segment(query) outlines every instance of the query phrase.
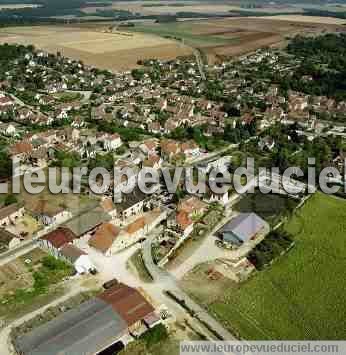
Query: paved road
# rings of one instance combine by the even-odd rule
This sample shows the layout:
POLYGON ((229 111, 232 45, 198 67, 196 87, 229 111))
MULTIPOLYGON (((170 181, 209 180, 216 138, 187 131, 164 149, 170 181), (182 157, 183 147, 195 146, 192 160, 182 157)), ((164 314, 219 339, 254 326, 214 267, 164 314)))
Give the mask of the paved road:
POLYGON ((207 80, 204 70, 204 66, 203 61, 200 54, 199 50, 195 49, 193 51, 195 56, 198 67, 202 80, 205 81, 207 80))
POLYGON ((0 266, 6 264, 23 255, 29 252, 37 247, 36 242, 32 240, 24 244, 19 245, 18 247, 12 250, 10 250, 4 253, 0 254, 0 266))
MULTIPOLYGON (((216 320, 205 310, 189 297, 179 286, 176 279, 171 274, 155 265, 153 261, 151 244, 155 236, 151 236, 144 242, 142 246, 143 260, 149 272, 153 278, 156 286, 161 288, 164 292, 168 291, 173 294, 186 305, 186 307, 194 313, 194 319, 200 322, 208 325, 208 327, 218 334, 218 337, 224 340, 236 340, 236 338, 230 333, 216 320)), ((164 294, 167 300, 171 301, 168 295, 164 294)))

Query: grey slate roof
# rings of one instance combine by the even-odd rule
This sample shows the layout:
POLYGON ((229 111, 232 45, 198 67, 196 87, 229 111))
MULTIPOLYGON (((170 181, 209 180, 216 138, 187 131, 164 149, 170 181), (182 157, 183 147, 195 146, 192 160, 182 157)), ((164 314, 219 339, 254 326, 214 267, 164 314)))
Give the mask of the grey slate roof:
POLYGON ((81 304, 81 305, 60 315, 56 318, 24 335, 14 341, 15 348, 19 354, 30 355, 92 355, 102 350, 120 338, 127 328, 127 324, 117 313, 112 310, 112 306, 97 298, 95 298, 81 304))
POLYGON ((64 226, 68 228, 79 237, 93 229, 101 224, 110 220, 111 216, 100 208, 96 208, 75 217, 64 224, 64 226))
POLYGON ((230 241, 236 237, 239 241, 244 243, 248 241, 264 227, 265 227, 267 223, 255 213, 241 213, 225 225, 218 231, 225 236, 229 235, 230 241))
POLYGON ((147 195, 141 191, 137 186, 131 193, 127 194, 128 193, 123 193, 121 197, 122 197, 122 199, 120 203, 116 203, 116 209, 118 213, 120 213, 130 208, 138 203, 147 199, 148 199, 148 195, 147 195))

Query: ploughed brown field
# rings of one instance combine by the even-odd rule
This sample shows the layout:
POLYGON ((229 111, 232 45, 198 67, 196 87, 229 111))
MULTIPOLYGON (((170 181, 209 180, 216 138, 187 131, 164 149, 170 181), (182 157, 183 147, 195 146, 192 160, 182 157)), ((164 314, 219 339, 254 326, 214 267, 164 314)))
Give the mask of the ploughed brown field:
POLYGON ((270 18, 247 17, 249 18, 231 18, 205 21, 201 21, 192 26, 192 33, 211 37, 223 38, 230 43, 220 44, 214 46, 209 43, 203 49, 211 61, 216 58, 241 55, 254 51, 259 48, 268 46, 285 44, 287 36, 293 36, 300 33, 309 34, 320 33, 326 31, 346 31, 346 26, 335 24, 337 23, 320 23, 295 21, 292 16, 292 20, 284 19, 276 19, 274 16, 270 18))

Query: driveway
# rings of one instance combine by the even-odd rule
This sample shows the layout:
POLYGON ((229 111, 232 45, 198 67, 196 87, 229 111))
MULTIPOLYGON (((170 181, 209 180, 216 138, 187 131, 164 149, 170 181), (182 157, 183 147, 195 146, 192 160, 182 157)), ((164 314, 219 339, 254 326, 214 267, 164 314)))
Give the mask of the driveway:
POLYGON ((151 249, 152 250, 151 244, 155 236, 150 236, 143 244, 143 259, 147 268, 154 280, 154 286, 161 288, 161 298, 163 294, 166 303, 170 303, 172 308, 174 304, 174 309, 185 313, 185 318, 189 318, 197 328, 201 329, 202 333, 207 334, 210 339, 213 339, 206 329, 205 324, 215 332, 216 332, 221 339, 226 340, 235 340, 236 338, 230 333, 215 319, 205 310, 188 296, 179 286, 175 277, 166 271, 156 265, 153 261, 151 249), (188 315, 185 309, 177 303, 173 301, 166 293, 168 291, 186 305, 189 310, 193 313, 193 316, 188 315))

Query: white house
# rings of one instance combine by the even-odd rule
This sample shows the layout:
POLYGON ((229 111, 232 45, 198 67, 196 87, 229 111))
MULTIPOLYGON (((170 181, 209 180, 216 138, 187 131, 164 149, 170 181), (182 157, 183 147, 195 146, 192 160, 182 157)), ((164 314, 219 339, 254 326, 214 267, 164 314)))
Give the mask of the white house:
POLYGON ((91 261, 88 255, 83 251, 74 245, 70 243, 68 243, 63 246, 60 250, 60 254, 62 259, 72 264, 79 275, 80 274, 84 274, 90 272, 91 272, 96 269, 94 265, 91 261))
POLYGON ((226 205, 229 203, 229 191, 228 191, 221 193, 216 193, 210 190, 207 195, 206 200, 208 203, 212 203, 215 202, 220 203, 220 204, 225 206, 226 205))
POLYGON ((0 228, 0 252, 4 252, 4 251, 13 249, 17 247, 21 242, 20 238, 12 233, 8 231, 3 228, 0 228))
POLYGON ((209 163, 199 165, 198 168, 207 173, 214 169, 214 170, 218 170, 221 172, 223 172, 227 170, 230 165, 232 157, 230 156, 223 156, 218 159, 208 162, 209 163))
POLYGON ((122 145, 121 136, 116 133, 112 134, 107 134, 102 137, 103 138, 102 140, 104 145, 104 149, 108 151, 113 151, 120 147, 122 145))
POLYGON ((14 136, 18 133, 17 128, 18 128, 18 124, 11 122, 9 123, 0 123, 0 132, 5 135, 8 136, 14 136))
POLYGON ((20 206, 16 203, 7 206, 0 209, 0 225, 3 226, 7 226, 11 224, 11 223, 15 223, 16 219, 23 217, 23 216, 25 212, 25 208, 22 206, 20 206))
POLYGON ((55 207, 49 204, 47 200, 38 200, 36 204, 31 208, 31 212, 34 218, 35 218, 39 221, 44 225, 52 225, 64 222, 68 219, 72 218, 72 213, 61 207, 55 207))

